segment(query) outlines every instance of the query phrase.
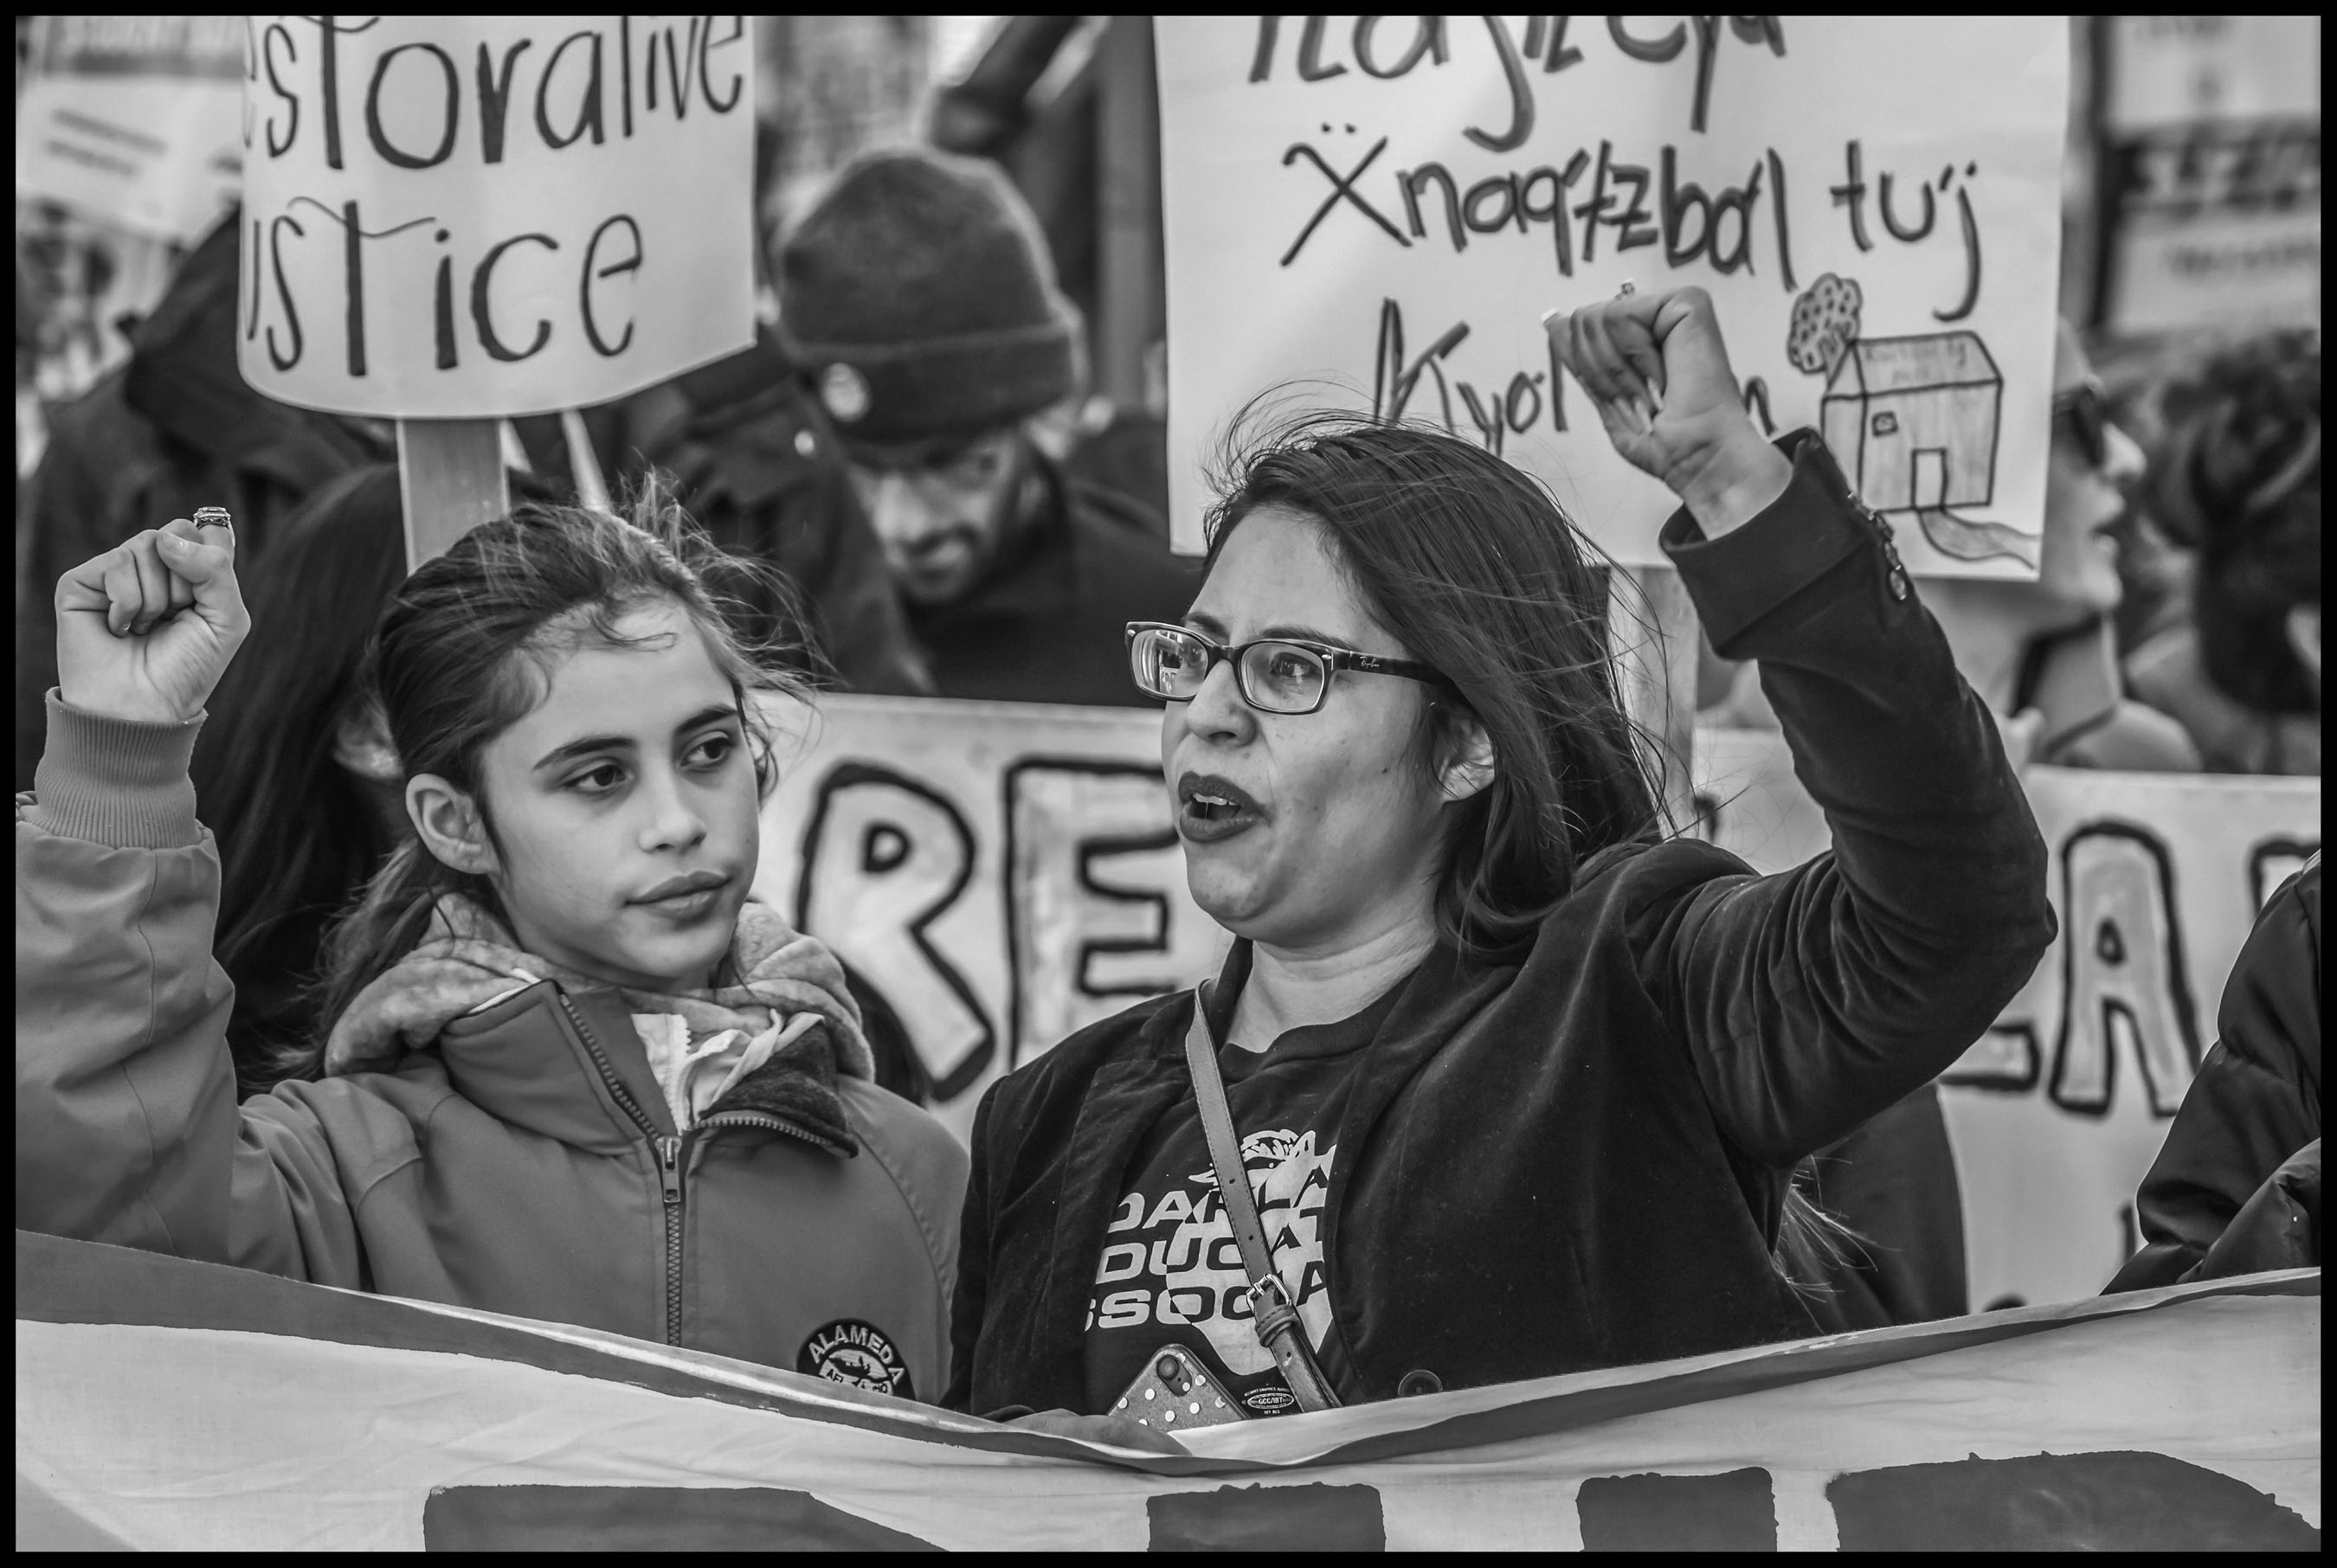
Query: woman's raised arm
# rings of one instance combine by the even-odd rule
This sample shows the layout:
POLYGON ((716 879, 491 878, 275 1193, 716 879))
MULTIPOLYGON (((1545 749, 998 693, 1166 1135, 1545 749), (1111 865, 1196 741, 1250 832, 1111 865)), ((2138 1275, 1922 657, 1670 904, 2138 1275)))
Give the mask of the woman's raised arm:
POLYGON ((1720 877, 1648 912, 1640 947, 1643 977, 1693 1052, 1720 1125, 1748 1155, 1785 1164, 1839 1136, 1951 1065, 2026 980, 2052 937, 2044 846, 1994 722, 1957 670, 1945 640, 1900 563, 1887 527, 1855 498, 1817 437, 1805 432, 1771 446, 1745 416, 1708 297, 1691 290, 1623 297, 1549 322, 1553 345, 1593 399, 1619 453, 1673 488, 1686 504, 1663 536, 1720 654, 1755 660, 1804 782, 1828 817, 1833 850, 1775 877, 1720 877))

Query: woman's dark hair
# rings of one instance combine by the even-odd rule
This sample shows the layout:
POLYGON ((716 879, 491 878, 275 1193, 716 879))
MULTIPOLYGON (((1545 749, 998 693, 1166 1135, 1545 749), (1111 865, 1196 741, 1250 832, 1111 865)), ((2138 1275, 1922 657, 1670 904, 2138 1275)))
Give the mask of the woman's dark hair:
POLYGON ((362 887, 392 845, 364 797, 364 786, 335 760, 336 737, 353 709, 369 628, 405 570, 399 480, 393 465, 357 468, 332 482, 285 517, 240 574, 252 630, 214 691, 191 765, 200 813, 216 836, 222 865, 215 953, 236 987, 229 1038, 241 1092, 257 1093, 273 1080, 269 1063, 309 1039, 315 1029, 305 993, 318 970, 327 925, 362 887))
POLYGON ((1261 506, 1282 506, 1313 518, 1336 543, 1332 555, 1382 624, 1458 688, 1428 706, 1422 760, 1434 766, 1455 753, 1463 714, 1473 715, 1492 742, 1495 779, 1453 812, 1435 905, 1441 937, 1472 956, 1500 960, 1523 952, 1546 912, 1572 889, 1583 862, 1604 849, 1660 837, 1659 790, 1620 696, 1607 634, 1608 571, 1540 482, 1477 445, 1434 430, 1324 413, 1277 421, 1260 436, 1245 435, 1247 413, 1237 422, 1215 482, 1218 499, 1206 518, 1208 570, 1239 522, 1261 506))
POLYGON ((2192 604, 2204 667, 2214 685, 2252 708, 2270 714, 2318 712, 2318 687, 2290 645, 2285 619, 2291 609, 2322 599, 2321 340, 2316 330, 2268 334, 2219 353, 2167 401, 2174 414, 2153 487, 2155 509, 2175 532, 2199 550, 2192 604))
MULTIPOLYGON (((488 743, 534 706, 553 663, 580 646, 631 647, 616 624, 630 609, 662 599, 681 607, 740 700, 762 789, 772 786, 771 738, 749 691, 804 692, 802 679, 782 667, 801 660, 802 650, 742 634, 744 625, 772 628, 790 592, 773 570, 719 550, 653 477, 619 504, 623 515, 541 502, 520 505, 507 518, 480 526, 406 579, 391 598, 370 645, 367 674, 406 777, 433 773, 477 799, 491 842, 496 838, 492 802, 481 791, 481 756, 488 743)), ((316 1017, 329 1027, 361 990, 420 941, 441 896, 461 891, 501 919, 503 907, 487 879, 446 867, 411 838, 396 851, 331 937, 316 1017)), ((318 1030, 288 1066, 294 1076, 315 1076, 321 1059, 325 1031, 318 1030)))

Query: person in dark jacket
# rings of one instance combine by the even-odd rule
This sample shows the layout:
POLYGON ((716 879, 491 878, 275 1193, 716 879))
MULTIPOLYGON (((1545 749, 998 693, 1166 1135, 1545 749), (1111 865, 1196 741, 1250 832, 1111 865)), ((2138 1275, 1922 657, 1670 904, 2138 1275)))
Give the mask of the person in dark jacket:
POLYGON ((888 696, 931 696, 936 690, 923 651, 915 643, 875 535, 858 509, 834 433, 770 330, 764 328, 753 346, 636 395, 623 410, 630 440, 640 459, 669 478, 680 502, 723 550, 777 564, 794 590, 785 615, 797 618, 821 672, 846 691, 888 696))
POLYGON ((2320 1262, 2320 1082, 2322 930, 2320 913, 2321 858, 2317 853, 2266 901, 2226 983, 2218 1016, 2220 1037, 2192 1084, 2137 1196, 2137 1212, 2145 1244, 2114 1278, 2105 1294, 2320 1262))
POLYGON ((1078 330, 1022 200, 990 166, 918 150, 875 152, 846 167, 778 248, 779 336, 790 358, 802 368, 842 446, 855 494, 878 543, 937 690, 945 696, 1089 704, 1137 703, 1121 669, 1122 628, 1129 620, 1180 616, 1194 589, 1194 570, 1168 550, 1164 526, 1127 496, 1074 479, 1032 438, 1031 422, 1079 392, 1078 330))
POLYGON ((1252 1413, 1289 1410, 1293 1394, 1257 1340, 1200 1131, 1182 1042, 1200 1007, 1285 1290, 1325 1377, 1345 1403, 1709 1352, 1819 1331, 1781 1253, 1796 1164, 1941 1072, 2023 984, 2053 936, 2043 844, 1998 734, 1874 519, 1810 432, 1769 446, 1746 418, 1706 296, 1689 290, 1619 297, 1557 323, 1552 345, 1591 396, 1618 450, 1683 498, 1661 536, 1724 656, 1756 658, 1807 786, 1830 816, 1834 850, 1770 878, 1699 840, 1665 836, 1600 639, 1598 589, 1584 550, 1546 490, 1477 446, 1433 431, 1319 417, 1248 460, 1213 514, 1207 579, 1180 627, 1130 628, 1138 683, 1167 698, 1162 754, 1194 897, 1236 940, 1214 989, 1150 1000, 1077 1034, 994 1086, 977 1113, 953 1329, 955 1408, 1039 1407, 1038 1427, 1157 1440, 1105 1413, 1168 1342, 1186 1348, 1252 1413))

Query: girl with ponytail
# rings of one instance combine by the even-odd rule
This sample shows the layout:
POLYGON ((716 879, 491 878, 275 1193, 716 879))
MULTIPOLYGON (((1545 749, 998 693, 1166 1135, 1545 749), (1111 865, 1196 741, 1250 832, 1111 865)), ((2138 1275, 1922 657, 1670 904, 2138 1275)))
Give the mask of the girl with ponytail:
POLYGON ((68 573, 58 587, 60 685, 48 695, 48 750, 18 819, 18 1224, 315 1281, 601 1328, 929 1398, 942 1388, 963 1154, 931 1117, 875 1085, 860 1018, 836 959, 749 897, 772 751, 755 698, 785 683, 740 637, 724 589, 739 571, 652 489, 618 516, 533 503, 475 531, 405 580, 384 613, 367 658, 414 829, 330 940, 318 1036, 289 1047, 278 1086, 237 1105, 224 1035, 233 991, 210 953, 219 900, 218 859, 185 774, 205 702, 248 628, 230 529, 175 520, 68 573))

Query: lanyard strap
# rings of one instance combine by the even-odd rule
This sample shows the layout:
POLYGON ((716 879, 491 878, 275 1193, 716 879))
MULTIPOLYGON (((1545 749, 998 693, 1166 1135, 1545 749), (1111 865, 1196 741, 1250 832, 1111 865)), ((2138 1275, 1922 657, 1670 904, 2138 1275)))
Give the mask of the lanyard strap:
POLYGON ((1247 1275, 1255 1333, 1274 1359, 1300 1406, 1308 1412, 1337 1407, 1340 1402, 1310 1353, 1295 1305, 1274 1271, 1271 1254, 1240 1154, 1229 1106, 1207 1023, 1203 996, 1196 989, 1192 1022, 1185 1040, 1186 1056, 1220 1195, 1247 1275))

